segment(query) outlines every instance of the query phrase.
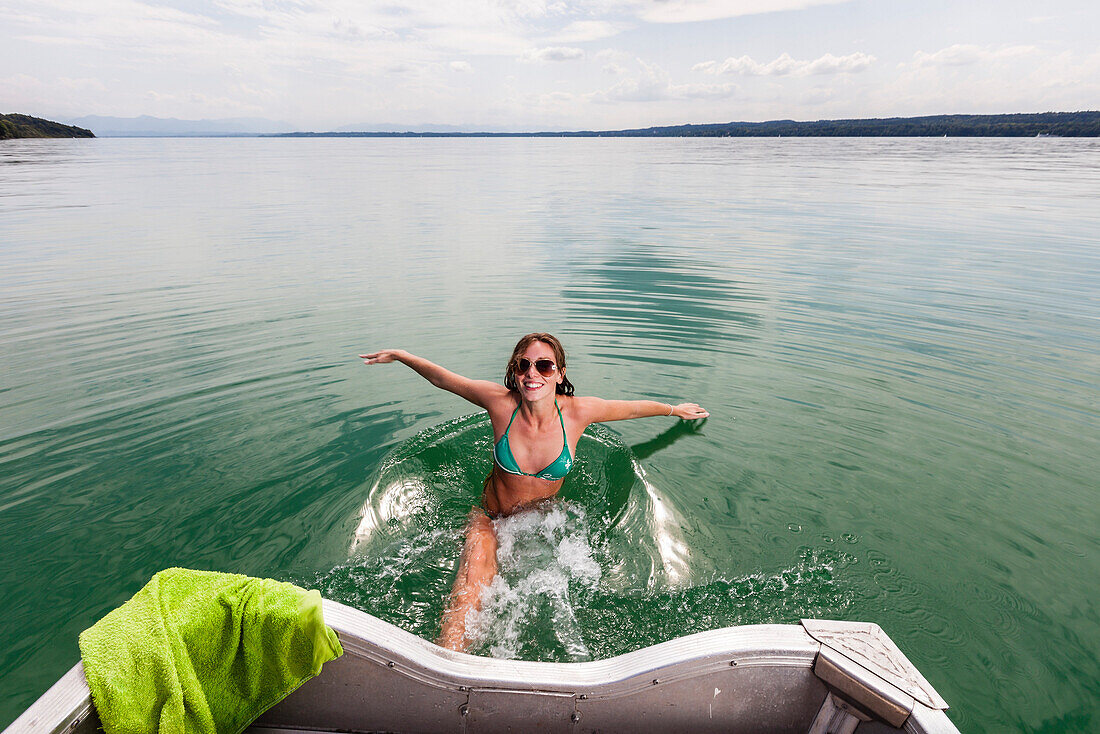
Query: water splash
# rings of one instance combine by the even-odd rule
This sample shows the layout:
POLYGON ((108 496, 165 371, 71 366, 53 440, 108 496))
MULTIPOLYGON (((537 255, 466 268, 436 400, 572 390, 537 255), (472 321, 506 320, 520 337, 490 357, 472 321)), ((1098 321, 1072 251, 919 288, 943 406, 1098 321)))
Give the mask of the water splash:
MULTIPOLYGON (((466 619, 471 653, 507 659, 581 661, 618 654, 694 631, 739 624, 795 621, 804 616, 838 617, 849 606, 853 592, 845 571, 857 558, 841 551, 803 546, 796 557, 786 556, 739 576, 718 575, 707 565, 712 562, 686 531, 687 521, 672 499, 677 493, 648 471, 612 429, 593 425, 580 440, 576 463, 558 498, 492 523, 498 539, 498 574, 482 594, 481 608, 466 619)), ((327 595, 376 615, 428 639, 435 639, 459 559, 467 513, 479 501, 482 481, 489 469, 490 427, 485 413, 451 420, 422 431, 390 451, 372 475, 347 559, 313 581, 327 595)))
MULTIPOLYGON (((694 558, 683 532, 684 518, 616 433, 604 426, 591 426, 580 439, 576 463, 556 500, 493 523, 498 539, 498 575, 485 590, 481 610, 466 621, 474 652, 495 657, 578 661, 593 657, 586 636, 588 606, 597 595, 659 593, 688 586, 701 575, 702 560, 694 558)), ((476 414, 444 422, 421 432, 391 450, 368 480, 368 489, 349 548, 349 559, 316 579, 328 594, 434 639, 462 546, 462 533, 469 507, 479 504, 482 480, 488 472, 492 433, 486 414, 476 414)))
POLYGON ((371 481, 349 549, 349 555, 377 552, 377 546, 399 536, 412 537, 418 527, 459 527, 470 506, 479 504, 481 483, 490 470, 489 455, 492 434, 486 414, 480 413, 453 419, 424 430, 396 447, 382 460, 371 481))
POLYGON ((590 659, 591 655, 576 613, 583 590, 595 591, 603 573, 589 541, 591 532, 584 509, 573 502, 552 502, 547 505, 494 521, 498 542, 498 574, 482 594, 481 609, 468 614, 467 628, 474 652, 480 651, 498 658, 528 658, 532 652, 538 658, 563 658, 574 661, 590 659), (539 652, 532 649, 533 640, 538 640, 539 652))

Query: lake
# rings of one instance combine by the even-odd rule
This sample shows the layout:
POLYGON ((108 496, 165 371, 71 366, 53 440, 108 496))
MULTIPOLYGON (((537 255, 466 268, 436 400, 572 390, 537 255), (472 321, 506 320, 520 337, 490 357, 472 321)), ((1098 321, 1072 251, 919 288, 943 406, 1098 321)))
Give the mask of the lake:
POLYGON ((77 635, 167 566, 222 570, 294 581, 432 640, 455 569, 464 519, 490 466, 488 422, 474 407, 429 385, 403 365, 363 366, 357 353, 399 346, 472 378, 500 380, 515 340, 533 330, 560 336, 578 394, 703 404, 712 414, 701 426, 658 417, 593 427, 583 438, 559 503, 498 527, 508 559, 479 619, 476 653, 536 660, 583 660, 613 655, 695 631, 736 624, 793 623, 808 616, 879 623, 951 705, 950 716, 963 732, 1078 732, 1100 727, 1100 500, 1100 141, 1052 139, 243 139, 12 140, 0 144, 0 518, 3 633, 0 642, 0 726, 5 726, 78 659, 77 635))

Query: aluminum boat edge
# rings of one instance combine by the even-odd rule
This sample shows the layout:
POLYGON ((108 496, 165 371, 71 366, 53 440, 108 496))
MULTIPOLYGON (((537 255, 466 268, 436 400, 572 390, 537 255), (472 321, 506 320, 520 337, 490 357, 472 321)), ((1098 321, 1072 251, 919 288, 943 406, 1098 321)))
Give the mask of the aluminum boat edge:
MULTIPOLYGON (((750 625, 700 632, 604 660, 575 663, 543 663, 486 658, 448 651, 368 614, 336 602, 324 600, 325 621, 338 635, 346 654, 324 666, 322 672, 265 713, 246 731, 252 734, 287 734, 291 732, 562 732, 723 732, 727 734, 880 734, 903 731, 912 734, 959 734, 944 712, 948 706, 877 624, 805 619, 798 625, 750 625)), ((79 662, 5 730, 3 734, 92 734, 102 730, 79 662)))

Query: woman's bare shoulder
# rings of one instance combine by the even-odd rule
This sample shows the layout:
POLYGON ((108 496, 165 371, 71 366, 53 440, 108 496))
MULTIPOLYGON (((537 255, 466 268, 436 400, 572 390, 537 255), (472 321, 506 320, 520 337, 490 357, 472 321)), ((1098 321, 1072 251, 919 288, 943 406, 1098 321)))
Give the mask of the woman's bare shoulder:
POLYGON ((492 413, 506 410, 510 412, 515 407, 517 395, 514 391, 510 390, 505 386, 498 383, 488 383, 484 394, 486 402, 485 407, 492 413), (488 385, 492 385, 491 389, 488 385))
POLYGON ((559 400, 563 400, 562 405, 563 411, 567 410, 571 413, 573 418, 586 423, 591 422, 590 417, 594 414, 599 411, 600 407, 604 402, 601 398, 590 396, 559 396, 559 400))

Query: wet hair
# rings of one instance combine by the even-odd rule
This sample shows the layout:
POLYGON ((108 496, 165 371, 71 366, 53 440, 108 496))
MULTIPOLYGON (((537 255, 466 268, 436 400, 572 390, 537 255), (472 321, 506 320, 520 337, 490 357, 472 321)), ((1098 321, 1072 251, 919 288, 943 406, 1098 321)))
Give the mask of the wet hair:
POLYGON ((517 343, 507 365, 504 383, 509 390, 518 391, 518 386, 515 373, 515 367, 518 361, 529 346, 535 342, 542 342, 549 346, 554 354, 554 360, 558 369, 562 374, 562 382, 556 385, 556 393, 570 396, 574 395, 574 387, 565 375, 566 359, 565 350, 557 338, 548 333, 537 332, 525 335, 517 343))

